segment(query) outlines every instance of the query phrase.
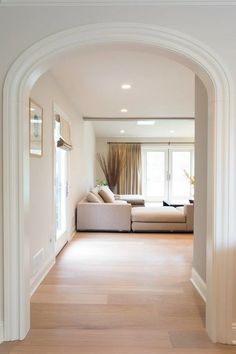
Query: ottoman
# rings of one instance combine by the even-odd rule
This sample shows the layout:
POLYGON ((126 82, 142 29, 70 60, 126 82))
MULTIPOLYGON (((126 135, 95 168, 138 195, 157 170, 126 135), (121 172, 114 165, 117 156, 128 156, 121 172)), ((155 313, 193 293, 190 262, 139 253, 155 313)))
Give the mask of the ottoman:
POLYGON ((183 207, 177 207, 179 208, 171 207, 150 207, 138 208, 134 207, 131 212, 132 228, 133 231, 145 231, 149 232, 151 231, 156 232, 160 231, 181 232, 193 232, 193 205, 186 205, 183 207))

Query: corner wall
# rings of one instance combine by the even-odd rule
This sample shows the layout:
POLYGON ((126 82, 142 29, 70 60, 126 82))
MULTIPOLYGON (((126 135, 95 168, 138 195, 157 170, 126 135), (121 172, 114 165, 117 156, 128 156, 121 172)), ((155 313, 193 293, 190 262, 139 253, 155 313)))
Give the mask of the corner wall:
POLYGON ((54 125, 53 102, 62 109, 70 119, 71 130, 73 149, 69 154, 69 183, 68 218, 69 236, 75 231, 75 210, 77 201, 94 185, 94 161, 95 139, 93 129, 91 123, 83 122, 82 118, 74 108, 51 74, 47 72, 38 80, 32 89, 31 94, 31 98, 39 104, 44 109, 43 132, 43 155, 41 158, 37 157, 30 157, 30 209, 27 221, 27 227, 30 238, 31 284, 31 293, 35 289, 43 276, 49 269, 55 260, 55 229, 54 206, 54 148, 53 129, 54 125))
POLYGON ((194 214, 194 239, 193 262, 193 280, 196 284, 199 287, 203 286, 202 292, 204 292, 204 288, 206 280, 206 236, 207 214, 207 147, 208 141, 207 137, 208 133, 208 97, 206 89, 201 80, 196 75, 195 82, 195 179, 194 214))

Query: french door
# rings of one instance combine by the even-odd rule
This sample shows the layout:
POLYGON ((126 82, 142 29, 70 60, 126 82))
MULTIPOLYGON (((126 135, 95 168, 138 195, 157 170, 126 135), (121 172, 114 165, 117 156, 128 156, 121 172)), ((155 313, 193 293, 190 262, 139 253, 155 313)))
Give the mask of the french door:
POLYGON ((152 147, 144 146, 142 150, 143 189, 143 192, 147 201, 153 201, 160 202, 164 200, 186 200, 193 196, 193 189, 186 176, 186 172, 190 175, 194 175, 194 147, 189 145, 187 146, 154 146, 152 147))
MULTIPOLYGON (((68 207, 68 152, 62 149, 55 146, 55 188, 54 186, 55 194, 55 206, 56 228, 56 234, 55 251, 57 255, 68 241, 68 219, 67 215, 68 207)), ((59 123, 55 121, 55 143, 58 139, 59 129, 59 123)))

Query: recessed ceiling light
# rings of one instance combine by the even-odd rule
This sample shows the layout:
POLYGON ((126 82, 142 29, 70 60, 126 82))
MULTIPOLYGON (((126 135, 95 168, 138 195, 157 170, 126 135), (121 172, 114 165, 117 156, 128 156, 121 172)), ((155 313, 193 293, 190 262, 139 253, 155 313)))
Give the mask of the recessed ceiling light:
POLYGON ((121 85, 122 90, 123 89, 126 90, 131 89, 131 85, 129 84, 125 84, 127 83, 121 85))
POLYGON ((174 130, 170 130, 170 133, 173 134, 176 132, 174 130))
POLYGON ((139 125, 154 125, 155 124, 155 120, 138 120, 137 123, 139 125))
POLYGON ((121 134, 125 133, 125 130, 121 129, 120 132, 121 134))
POLYGON ((120 110, 122 113, 127 113, 128 111, 128 109, 124 108, 120 110))

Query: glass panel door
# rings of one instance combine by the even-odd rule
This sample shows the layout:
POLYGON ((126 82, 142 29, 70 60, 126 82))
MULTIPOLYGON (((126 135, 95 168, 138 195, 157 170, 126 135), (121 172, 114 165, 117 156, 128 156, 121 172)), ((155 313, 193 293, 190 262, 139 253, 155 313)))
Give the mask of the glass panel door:
POLYGON ((146 150, 144 157, 144 165, 145 163, 144 172, 144 189, 147 201, 161 201, 166 198, 167 190, 166 178, 167 162, 167 155, 166 151, 162 150, 146 150))
POLYGON ((185 150, 179 151, 170 151, 170 177, 171 175, 170 182, 170 200, 188 200, 192 195, 193 191, 190 183, 185 173, 192 175, 193 173, 193 152, 185 150))
POLYGON ((193 196, 193 188, 186 176, 185 171, 190 175, 194 175, 194 151, 193 147, 186 146, 176 147, 162 146, 164 147, 156 147, 143 147, 142 151, 143 179, 143 193, 145 196, 146 201, 162 202, 163 200, 176 201, 180 201, 184 202, 193 196))
MULTIPOLYGON (((68 190, 68 152, 60 148, 55 147, 55 205, 56 227, 56 253, 57 255, 64 246, 68 240, 67 210, 68 190)), ((59 129, 59 124, 56 120, 55 125, 55 141, 59 140, 58 139, 59 129)))

